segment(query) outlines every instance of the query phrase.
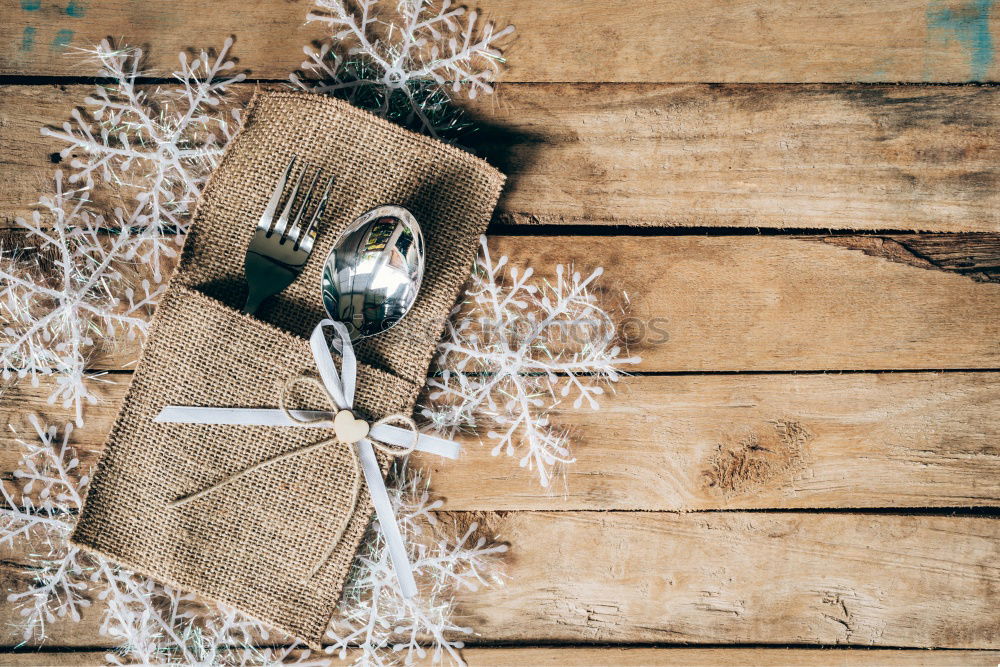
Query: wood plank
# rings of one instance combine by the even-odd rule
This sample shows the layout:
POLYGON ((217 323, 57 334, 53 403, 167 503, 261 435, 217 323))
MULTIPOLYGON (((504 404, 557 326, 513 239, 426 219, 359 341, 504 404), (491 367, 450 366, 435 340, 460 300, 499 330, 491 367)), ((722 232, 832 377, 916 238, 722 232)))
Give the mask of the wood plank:
POLYGON ((8 667, 104 667, 108 664, 104 657, 106 652, 86 651, 49 652, 53 648, 45 644, 40 651, 30 652, 0 654, 0 661, 8 667))
MULTIPOLYGON (((569 85, 506 85, 498 96, 466 105, 481 129, 467 143, 511 177, 496 214, 497 222, 512 224, 572 224, 768 228, 928 230, 942 232, 1000 230, 1000 90, 987 87, 895 86, 839 86, 569 85)), ((10 149, 0 159, 0 176, 7 185, 0 197, 3 225, 26 213, 40 194, 50 189, 51 174, 63 145, 38 133, 42 125, 60 125, 91 90, 89 86, 0 86, 0 134, 10 149)), ((249 97, 251 86, 241 86, 240 98, 249 97)))
POLYGON ((1000 652, 995 651, 867 649, 734 648, 639 648, 571 647, 535 648, 510 647, 506 648, 470 648, 463 651, 463 657, 471 667, 508 667, 512 665, 539 667, 730 667, 993 667, 1000 661, 1000 652))
MULTIPOLYGON (((786 0, 717 0, 694 3, 678 0, 642 4, 619 0, 537 3, 526 0, 483 0, 469 4, 503 25, 512 23, 519 28, 513 44, 505 52, 510 63, 507 81, 657 81, 760 82, 944 81, 997 80, 1000 71, 992 43, 1000 18, 992 9, 992 0, 904 0, 873 4, 864 0, 839 0, 835 6, 786 0)), ((239 39, 234 53, 256 78, 284 78, 302 62, 301 47, 324 34, 319 25, 303 26, 310 2, 244 3, 233 1, 182 0, 152 7, 138 6, 125 0, 94 2, 8 4, 0 24, 0 73, 61 76, 94 74, 97 70, 65 57, 72 48, 90 46, 108 35, 121 36, 135 44, 152 44, 151 66, 170 71, 181 48, 218 46, 232 34, 239 39)))
POLYGON ((825 238, 754 237, 509 237, 495 237, 493 250, 527 262, 543 275, 554 264, 572 259, 581 270, 599 263, 607 269, 600 282, 610 297, 623 292, 629 301, 628 314, 638 320, 625 325, 632 353, 643 356, 637 371, 758 371, 987 368, 1000 367, 1000 315, 997 311, 1000 285, 980 283, 949 273, 870 256, 825 242, 825 238))
POLYGON ((497 101, 482 100, 473 115, 487 128, 475 144, 513 180, 504 195, 498 217, 505 222, 832 229, 887 229, 941 231, 999 231, 1000 215, 988 208, 997 200, 995 159, 1000 158, 1000 91, 985 88, 905 86, 732 86, 670 85, 586 86, 504 86, 497 101))
POLYGON ((461 597, 462 609, 473 619, 483 619, 482 634, 505 641, 525 641, 542 636, 548 641, 658 641, 704 643, 803 643, 994 648, 1000 629, 996 607, 1000 522, 979 518, 782 514, 513 513, 490 525, 513 546, 508 587, 461 597))
MULTIPOLYGON (((482 521, 486 531, 510 543, 506 586, 457 594, 459 619, 477 630, 479 642, 579 642, 692 644, 749 643, 964 648, 1000 648, 1000 615, 997 611, 1000 588, 1000 521, 985 517, 965 517, 776 513, 515 512, 511 513, 444 513, 441 520, 461 522, 482 521)), ((97 604, 86 610, 82 623, 53 625, 49 636, 54 646, 91 646, 102 609, 97 604)), ((17 644, 16 611, 8 605, 0 607, 0 645, 17 644)), ((16 555, 0 566, 16 586, 16 555)))
MULTIPOLYGON (((468 647, 460 652, 468 667, 508 667, 515 664, 536 667, 717 667, 722 664, 731 667, 994 667, 1000 660, 1000 651, 976 650, 850 649, 726 648, 693 648, 681 647, 659 648, 563 647, 516 647, 502 648, 468 647)), ((27 652, 0 654, 0 661, 8 667, 105 667, 104 652, 88 651, 62 652, 27 652)), ((432 665, 430 658, 413 664, 432 665)), ((48 651, 55 647, 43 647, 48 651)))
MULTIPOLYGON (((621 328, 631 353, 642 357, 642 363, 628 369, 637 372, 1000 369, 1000 284, 984 283, 940 269, 912 252, 874 253, 863 247, 840 247, 839 237, 739 236, 735 237, 537 236, 497 236, 490 239, 493 254, 507 253, 515 264, 533 266, 540 278, 553 277, 556 263, 572 264, 582 271, 600 265, 607 269, 599 283, 611 308, 625 295, 628 315, 621 328)), ((139 350, 125 345, 94 361, 96 368, 132 368, 139 350)))
MULTIPOLYGON (((82 99, 93 90, 93 86, 2 86, 0 90, 0 134, 3 138, 4 157, 0 159, 0 168, 5 186, 0 197, 0 223, 5 227, 12 227, 14 218, 27 216, 41 196, 53 192, 53 172, 62 161, 58 152, 63 148, 40 134, 40 129, 45 125, 60 126, 71 119, 70 114, 75 106, 83 104, 82 99)), ((65 173, 69 171, 68 164, 61 167, 65 173)))
MULTIPOLYGON (((553 424, 570 429, 576 462, 565 467, 550 489, 540 488, 536 473, 518 467, 514 458, 490 456, 491 447, 474 436, 463 437, 464 455, 456 462, 416 454, 413 463, 430 471, 433 490, 449 510, 687 510, 727 509, 1000 506, 1000 382, 997 373, 892 373, 886 374, 733 375, 629 377, 617 385, 615 394, 604 397, 601 411, 561 409, 553 413, 553 424)), ((104 401, 85 410, 86 426, 74 430, 73 440, 85 469, 96 462, 126 391, 130 375, 115 374, 112 383, 98 387, 104 401)), ((0 404, 0 423, 10 423, 30 434, 25 415, 35 412, 54 425, 73 420, 73 410, 44 403, 54 384, 50 381, 35 389, 26 383, 5 393, 0 404)), ((11 481, 21 451, 13 432, 0 431, 0 479, 11 481)))

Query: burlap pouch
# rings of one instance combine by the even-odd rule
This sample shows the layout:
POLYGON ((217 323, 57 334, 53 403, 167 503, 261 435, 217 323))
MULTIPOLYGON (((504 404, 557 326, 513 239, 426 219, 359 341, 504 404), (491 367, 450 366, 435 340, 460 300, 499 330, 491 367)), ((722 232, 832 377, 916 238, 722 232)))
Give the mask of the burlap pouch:
MULTIPOLYGON (((241 129, 203 193, 178 271, 158 309, 129 392, 109 436, 72 542, 158 580, 233 606, 315 646, 319 645, 373 511, 366 487, 332 557, 310 580, 306 575, 321 560, 349 510, 353 469, 346 446, 326 447, 271 466, 189 504, 171 509, 167 504, 270 457, 330 436, 328 431, 287 427, 216 426, 156 423, 152 419, 166 405, 275 407, 279 388, 288 377, 315 370, 306 338, 323 314, 319 290, 322 261, 343 228, 364 211, 386 202, 408 207, 422 226, 428 251, 423 286, 413 309, 394 329, 356 345, 359 363, 355 408, 370 419, 412 411, 443 326, 475 257, 478 235, 486 228, 503 184, 503 176, 486 163, 458 149, 405 130, 341 102, 303 93, 271 93, 254 96, 241 129), (270 193, 293 153, 336 178, 314 251, 302 275, 280 295, 265 303, 255 318, 238 313, 247 292, 242 268, 246 247, 270 193)), ((329 409, 319 393, 302 397, 303 403, 329 409)))

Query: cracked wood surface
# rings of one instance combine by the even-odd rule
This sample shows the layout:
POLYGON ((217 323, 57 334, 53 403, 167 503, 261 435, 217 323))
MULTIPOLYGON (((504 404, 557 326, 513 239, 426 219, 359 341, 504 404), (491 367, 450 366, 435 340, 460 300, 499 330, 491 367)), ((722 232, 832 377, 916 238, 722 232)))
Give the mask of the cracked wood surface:
MULTIPOLYGON (((813 644, 910 647, 1000 648, 1000 621, 995 608, 1000 576, 1000 521, 990 517, 877 515, 794 513, 495 512, 443 513, 438 518, 461 525, 479 520, 487 533, 510 543, 506 586, 456 594, 460 622, 476 627, 478 642, 640 642, 813 644)), ((53 624, 49 631, 51 645, 92 647, 102 611, 97 603, 84 611, 81 623, 53 624)), ((16 610, 8 604, 0 607, 0 645, 17 645, 16 610)), ((0 571, 10 584, 23 585, 18 565, 26 554, 10 554, 0 571)))
MULTIPOLYGON (((575 460, 548 490, 538 486, 536 473, 518 467, 514 458, 490 456, 490 445, 473 436, 461 438, 465 449, 457 462, 416 454, 414 460, 431 471, 432 491, 451 510, 686 510, 731 509, 998 506, 1000 502, 1000 380, 997 373, 891 373, 883 374, 736 375, 634 377, 622 379, 613 395, 604 396, 601 411, 556 409, 552 423, 571 429, 575 460)), ((96 462, 128 386, 129 374, 116 374, 107 378, 115 383, 97 386, 103 402, 87 408, 86 425, 73 431, 83 470, 96 462)), ((0 405, 0 423, 9 423, 30 434, 25 414, 35 412, 49 423, 60 424, 73 420, 73 410, 45 403, 55 384, 49 381, 34 389, 26 383, 7 391, 0 405)), ((0 431, 0 478, 11 484, 21 449, 14 433, 0 431)))
MULTIPOLYGON (((613 665, 617 667, 744 667, 904 667, 993 667, 1000 662, 1000 651, 874 649, 698 648, 519 647, 501 648, 471 647, 460 651, 469 667, 506 667, 512 665, 531 667, 594 667, 598 665, 613 665)), ((104 652, 81 652, 67 653, 30 652, 0 654, 0 660, 8 667, 102 667, 107 664, 104 652)), ((429 659, 415 663, 421 667, 433 664, 429 659)))
POLYGON ((922 234, 920 235, 894 236, 893 239, 918 256, 930 262, 938 268, 954 271, 971 277, 976 280, 1000 282, 1000 234, 922 234))
MULTIPOLYGON (((510 64, 504 81, 619 82, 635 81, 788 82, 920 81, 953 82, 998 79, 1000 64, 992 56, 991 34, 1000 21, 990 2, 895 0, 890 3, 872 3, 865 0, 838 0, 835 5, 787 0, 743 0, 690 2, 683 0, 638 3, 625 0, 588 0, 540 3, 529 0, 481 0, 472 5, 501 26, 512 22, 519 30, 504 53, 510 64)), ((121 0, 69 3, 7 2, 0 19, 0 74, 68 76, 95 74, 97 69, 66 56, 73 47, 88 47, 111 34, 139 45, 152 45, 151 66, 172 72, 177 53, 181 49, 217 47, 232 34, 238 38, 233 53, 254 77, 283 79, 301 64, 303 46, 325 35, 321 25, 302 25, 311 4, 304 0, 275 3, 247 3, 236 0, 184 0, 151 6, 121 0)))
POLYGON ((871 256, 927 269, 937 269, 954 272, 980 282, 1000 282, 1000 234, 908 234, 904 235, 834 235, 823 237, 822 241, 829 244, 860 251, 871 256))
MULTIPOLYGON (((992 87, 780 85, 735 86, 689 85, 514 85, 466 106, 480 130, 467 138, 471 147, 510 176, 495 217, 498 222, 512 224, 565 224, 820 229, 867 229, 999 232, 1000 228, 1000 136, 1000 91, 992 87)), ((29 210, 40 194, 51 187, 51 174, 63 145, 38 133, 42 125, 60 126, 93 88, 86 85, 0 86, 0 129, 6 148, 0 162, 0 213, 5 227, 29 210)), ((238 97, 248 98, 254 86, 242 85, 238 97)))

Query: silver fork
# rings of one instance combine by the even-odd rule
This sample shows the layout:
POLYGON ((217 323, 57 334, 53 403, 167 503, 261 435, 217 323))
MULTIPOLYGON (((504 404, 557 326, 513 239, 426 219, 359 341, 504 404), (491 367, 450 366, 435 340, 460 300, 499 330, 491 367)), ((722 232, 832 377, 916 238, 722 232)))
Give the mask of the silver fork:
POLYGON ((322 171, 318 167, 290 225, 289 218, 309 164, 304 165, 275 224, 275 217, 287 182, 297 159, 294 155, 276 186, 256 228, 245 257, 245 272, 249 289, 243 313, 254 314, 264 300, 280 292, 290 285, 301 272, 312 251, 316 235, 315 227, 324 212, 334 178, 330 178, 305 227, 301 223, 310 206, 316 192, 316 186, 322 171))

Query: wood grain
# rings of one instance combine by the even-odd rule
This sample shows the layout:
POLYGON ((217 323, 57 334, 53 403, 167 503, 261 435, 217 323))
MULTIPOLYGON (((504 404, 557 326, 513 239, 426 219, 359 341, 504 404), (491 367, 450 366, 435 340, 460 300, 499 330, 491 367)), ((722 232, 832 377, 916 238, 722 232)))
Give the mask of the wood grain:
POLYGON ((572 86, 506 86, 495 100, 483 100, 473 114, 486 128, 474 145, 512 177, 497 217, 506 222, 833 229, 886 229, 944 231, 998 231, 1000 216, 988 207, 997 199, 994 160, 1000 157, 1000 98, 993 89, 910 86, 716 86, 690 85, 572 86))
MULTIPOLYGON (((564 3, 538 3, 527 0, 482 0, 469 4, 503 26, 511 22, 519 28, 515 40, 505 52, 511 66, 504 78, 509 81, 614 82, 645 81, 770 82, 941 81, 997 80, 1000 70, 994 56, 992 36, 1000 21, 990 2, 959 0, 903 0, 874 4, 861 0, 839 0, 835 6, 786 0, 713 0, 693 3, 682 0, 636 3, 625 0, 586 0, 564 3)), ((95 68, 66 57, 71 48, 88 47, 110 34, 136 44, 153 44, 149 65, 164 72, 173 70, 178 50, 218 46, 232 34, 238 39, 234 54, 254 77, 283 79, 302 62, 302 46, 324 35, 320 25, 302 26, 311 3, 301 0, 278 3, 243 3, 235 1, 184 0, 148 7, 121 0, 71 3, 72 12, 62 3, 7 3, 0 25, 0 73, 61 76, 97 74, 95 68)))
MULTIPOLYGON (((984 517, 961 517, 780 513, 513 512, 438 515, 443 522, 480 520, 485 532, 510 543, 507 585, 457 595, 459 622, 476 627, 479 642, 552 642, 836 644, 907 647, 1000 648, 1000 616, 996 612, 1000 588, 1000 521, 984 517)), ((101 610, 95 603, 79 624, 52 625, 49 636, 53 645, 92 647, 101 610)), ((17 644, 16 609, 0 606, 0 645, 17 644)), ((17 554, 0 566, 16 587, 17 554)))
POLYGON ((996 607, 1000 522, 983 518, 871 516, 824 514, 713 514, 577 513, 515 513, 497 521, 496 531, 512 544, 511 584, 505 589, 485 590, 461 605, 488 637, 510 641, 530 641, 533 636, 553 641, 658 641, 704 643, 769 642, 911 646, 992 647, 997 640, 1000 622, 996 607))
POLYGON ((513 648, 470 648, 462 652, 470 667, 507 667, 514 665, 537 667, 826 667, 994 667, 1000 660, 1000 651, 956 651, 845 649, 722 648, 617 648, 597 647, 513 648))
POLYGON ((941 234, 839 235, 823 237, 823 242, 841 247, 859 250, 868 255, 923 268, 950 271, 981 282, 1000 282, 1000 234, 941 234))
MULTIPOLYGON (((468 667, 507 667, 514 665, 533 667, 690 667, 859 667, 994 667, 1000 660, 1000 651, 978 650, 927 650, 839 648, 829 649, 739 648, 675 648, 539 647, 485 648, 468 647, 460 652, 468 667)), ((0 654, 0 661, 8 667, 105 667, 104 652, 84 651, 66 653, 50 652, 29 652, 0 654)), ((429 658, 414 664, 423 666, 433 664, 429 658)), ((333 660, 331 667, 342 663, 333 660)))
POLYGON ((910 251, 926 259, 939 268, 955 271, 978 280, 1000 282, 1000 235, 984 234, 923 234, 892 237, 910 251))
MULTIPOLYGON (((497 236, 490 239, 495 256, 506 252, 517 266, 531 265, 541 278, 552 277, 556 263, 570 263, 583 272, 601 264, 606 270, 598 284, 607 307, 614 309, 625 294, 627 315, 622 317, 621 332, 632 354, 642 356, 642 363, 629 369, 637 372, 1000 369, 1000 284, 984 283, 916 261, 916 266, 904 262, 905 257, 872 256, 861 249, 840 247, 824 237, 749 236, 730 237, 542 236, 497 236)), ((93 361, 97 368, 131 368, 138 354, 135 346, 123 347, 93 361)))
MULTIPOLYGON (((490 456, 490 445, 473 436, 463 438, 464 454, 455 462, 417 455, 413 461, 429 470, 434 494, 451 510, 677 510, 731 509, 1000 506, 1000 382, 997 373, 893 373, 889 374, 745 375, 627 377, 603 400, 601 411, 560 409, 553 414, 553 424, 570 429, 576 462, 566 467, 550 489, 540 488, 536 473, 518 467, 516 459, 490 456)), ((86 409, 86 425, 73 431, 73 441, 85 469, 96 462, 126 391, 130 375, 116 373, 111 384, 96 386, 103 402, 86 409)), ((30 436, 27 414, 36 413, 49 423, 60 425, 73 419, 73 410, 45 403, 55 383, 48 382, 35 389, 26 383, 5 393, 0 404, 0 423, 10 423, 30 436)), ((0 478, 11 482, 21 449, 13 432, 0 431, 0 478)))
POLYGON ((648 371, 913 369, 988 368, 1000 366, 1000 315, 995 314, 1000 285, 979 283, 944 271, 924 269, 811 240, 780 237, 601 237, 497 237, 494 251, 529 260, 538 271, 573 257, 581 270, 599 261, 607 270, 600 283, 611 295, 623 292, 629 300, 629 313, 642 324, 623 327, 631 341, 630 350, 644 358, 637 370, 648 371))
MULTIPOLYGON (((496 213, 496 222, 511 224, 566 224, 775 228, 923 230, 943 232, 1000 230, 1000 90, 986 87, 893 86, 834 86, 572 85, 506 85, 498 95, 466 105, 480 130, 466 141, 511 178, 496 213)), ((54 160, 68 168, 58 153, 64 146, 38 132, 42 125, 60 126, 90 92, 90 86, 0 86, 0 136, 10 148, 0 159, 0 177, 7 184, 0 196, 0 221, 9 226, 14 216, 25 214, 41 194, 50 190, 54 160)), ((253 88, 242 85, 239 97, 246 99, 253 88)))

